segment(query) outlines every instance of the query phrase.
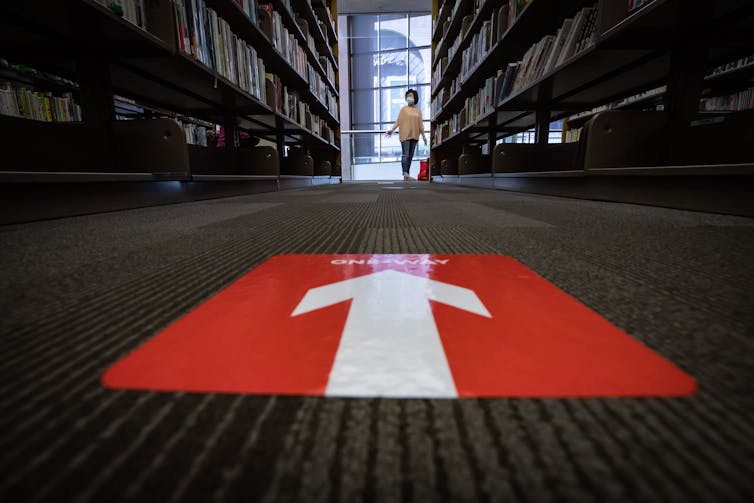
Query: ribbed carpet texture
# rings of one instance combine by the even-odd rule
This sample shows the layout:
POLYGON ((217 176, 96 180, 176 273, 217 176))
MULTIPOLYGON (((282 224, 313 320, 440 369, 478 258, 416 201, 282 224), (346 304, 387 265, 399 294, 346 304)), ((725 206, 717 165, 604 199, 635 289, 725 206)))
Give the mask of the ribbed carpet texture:
POLYGON ((0 500, 4 502, 51 502, 422 501, 657 501, 754 502, 754 219, 477 189, 402 182, 393 184, 357 183, 157 207, 0 227, 0 500), (503 254, 516 259, 674 363, 698 381, 698 394, 682 398, 395 400, 120 391, 102 388, 99 378, 108 367, 187 312, 271 256, 293 253, 374 253, 503 254))

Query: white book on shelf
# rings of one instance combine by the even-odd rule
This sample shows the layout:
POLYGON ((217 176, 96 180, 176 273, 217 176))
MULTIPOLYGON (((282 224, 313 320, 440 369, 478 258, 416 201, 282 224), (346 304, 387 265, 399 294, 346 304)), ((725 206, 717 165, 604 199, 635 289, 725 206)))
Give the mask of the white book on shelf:
POLYGON ((563 49, 566 39, 568 38, 573 21, 573 19, 567 18, 558 32, 549 58, 545 66, 544 71, 545 74, 553 70, 555 66, 560 54, 563 49))
POLYGON ((524 87, 531 82, 534 77, 536 73, 536 69, 539 59, 544 48, 545 43, 545 39, 543 38, 535 44, 534 49, 530 56, 530 60, 528 64, 524 75, 522 79, 521 86, 524 87))
POLYGON ((127 4, 129 13, 129 21, 136 26, 139 26, 139 18, 137 12, 137 0, 127 0, 127 4))
POLYGON ((530 82, 538 79, 542 74, 543 69, 550 52, 554 38, 552 35, 548 35, 540 41, 541 46, 534 63, 529 78, 530 82))
POLYGON ((262 102, 267 103, 266 82, 266 71, 264 63, 262 59, 258 57, 259 81, 258 79, 259 90, 259 94, 262 102))
POLYGON ((556 66, 560 66, 573 54, 585 21, 586 9, 581 9, 574 18, 573 24, 571 30, 557 61, 556 66))
POLYGON ((596 9, 592 8, 588 8, 585 17, 584 26, 583 24, 582 30, 577 40, 577 43, 573 55, 579 54, 585 49, 587 48, 587 44, 591 38, 592 28, 596 28, 596 9))
POLYGON ((531 46, 524 55, 522 59, 512 88, 514 92, 520 89, 527 68, 531 58, 531 54, 536 46, 531 46))
POLYGON ((13 112, 13 103, 11 100, 11 96, 10 91, 8 91, 0 88, 0 114, 5 115, 9 115, 13 116, 18 115, 13 112))

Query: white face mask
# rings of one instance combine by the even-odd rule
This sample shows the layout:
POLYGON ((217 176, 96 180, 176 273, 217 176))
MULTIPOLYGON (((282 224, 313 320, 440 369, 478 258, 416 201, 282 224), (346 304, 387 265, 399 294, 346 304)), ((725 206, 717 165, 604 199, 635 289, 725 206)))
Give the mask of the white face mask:
POLYGON ((406 99, 406 102, 410 105, 414 104, 414 98, 412 97, 410 97, 406 99))

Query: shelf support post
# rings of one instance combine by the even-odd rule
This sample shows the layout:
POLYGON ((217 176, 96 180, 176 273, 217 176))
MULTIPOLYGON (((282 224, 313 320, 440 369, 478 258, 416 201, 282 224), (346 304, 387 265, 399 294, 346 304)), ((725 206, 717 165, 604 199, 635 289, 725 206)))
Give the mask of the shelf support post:
POLYGON ((225 140, 225 148, 234 149, 238 149, 240 145, 240 137, 238 127, 238 119, 234 109, 233 97, 230 92, 225 91, 222 98, 223 104, 223 124, 225 140))
MULTIPOLYGON (((76 79, 79 84, 79 103, 81 107, 82 118, 91 140, 92 155, 106 166, 115 166, 114 143, 112 123, 115 119, 112 82, 108 59, 101 49, 101 45, 96 43, 77 46, 75 55, 76 79)), ((70 19, 77 31, 81 33, 89 33, 94 41, 105 39, 101 24, 94 13, 88 9, 70 6, 70 19)))
POLYGON ((675 40, 670 56, 670 68, 664 106, 668 115, 670 138, 670 149, 671 162, 683 149, 689 126, 697 115, 704 85, 706 54, 703 43, 698 43, 699 35, 694 28, 702 23, 703 10, 690 5, 694 2, 680 2, 678 8, 678 17, 679 37, 675 40))
POLYGON ((552 97, 552 80, 549 79, 541 85, 537 94, 536 117, 535 142, 538 144, 547 144, 549 140, 550 123, 551 115, 550 104, 552 97))

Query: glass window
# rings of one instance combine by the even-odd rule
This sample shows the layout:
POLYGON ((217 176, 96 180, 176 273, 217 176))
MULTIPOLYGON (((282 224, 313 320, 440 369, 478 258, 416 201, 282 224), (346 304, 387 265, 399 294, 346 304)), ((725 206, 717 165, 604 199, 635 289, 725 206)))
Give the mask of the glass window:
POLYGON ((352 91, 350 104, 353 124, 360 123, 372 123, 379 122, 379 91, 376 89, 370 89, 366 90, 358 90, 352 91))
POLYGON ((412 14, 410 18, 410 32, 409 30, 410 40, 409 47, 418 47, 427 45, 429 40, 431 40, 431 15, 428 14, 424 15, 420 15, 412 14))
POLYGON ((370 52, 378 51, 378 38, 379 16, 375 15, 350 16, 350 40, 351 52, 355 54, 370 52))
POLYGON ((408 40, 408 18, 406 14, 390 14, 379 16, 379 46, 380 50, 387 50, 404 48, 408 47, 407 38, 408 40))
POLYGON ((407 86, 408 82, 407 78, 408 62, 406 49, 398 51, 384 52, 379 53, 379 78, 380 86, 384 87, 395 86, 407 86))
POLYGON ((369 89, 379 86, 379 53, 370 53, 368 54, 355 54, 351 56, 351 89, 369 89))
POLYGON ((353 164, 366 164, 380 162, 380 136, 375 134, 355 134, 351 136, 351 145, 353 160, 353 164))
POLYGON ((409 49, 408 62, 409 82, 411 85, 422 84, 427 84, 431 82, 431 61, 430 48, 424 49, 409 49))
MULTIPOLYGON (((351 119, 352 129, 385 131, 392 126, 405 102, 405 93, 410 88, 416 89, 419 95, 419 103, 425 122, 425 132, 429 136, 431 64, 431 15, 423 13, 417 14, 361 15, 349 16, 350 77, 351 119)), ((397 166, 396 174, 400 172, 401 149, 398 133, 389 138, 381 134, 364 133, 351 135, 352 155, 352 164, 365 169, 376 169, 382 162, 386 166, 397 166)), ((428 150, 420 141, 415 158, 420 159, 428 157, 428 150)))

